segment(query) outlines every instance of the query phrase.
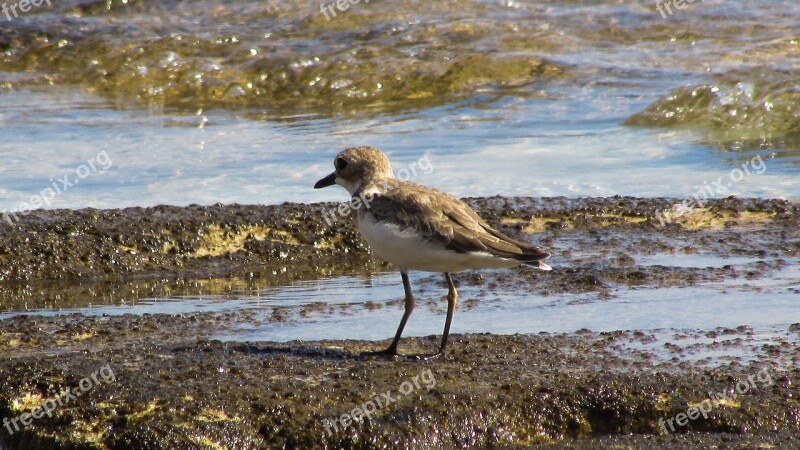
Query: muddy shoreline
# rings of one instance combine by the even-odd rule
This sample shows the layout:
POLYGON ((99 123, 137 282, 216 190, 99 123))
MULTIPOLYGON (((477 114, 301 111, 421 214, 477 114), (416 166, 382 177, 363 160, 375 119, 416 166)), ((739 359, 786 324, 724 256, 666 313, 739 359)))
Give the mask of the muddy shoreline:
MULTIPOLYGON (((694 330, 690 333, 708 339, 707 347, 756 348, 749 355, 711 362, 689 357, 702 349, 641 330, 517 335, 455 334, 451 353, 439 360, 365 358, 359 354, 387 343, 361 341, 221 342, 208 337, 252 318, 244 311, 182 314, 17 316, 0 320, 1 380, 0 415, 14 419, 109 364, 115 380, 96 383, 83 395, 10 434, 4 426, 0 432, 7 448, 458 448, 479 447, 518 448, 650 448, 798 446, 800 353, 797 346, 799 323, 761 345, 751 328, 694 330), (425 371, 435 378, 435 387, 420 386, 370 416, 328 432, 322 420, 343 416, 388 389, 397 392, 425 371), (661 423, 699 405, 712 394, 728 392, 750 379, 750 388, 734 399, 716 403, 709 412, 667 433, 661 423), (664 347, 659 354, 648 351, 644 344, 664 347)), ((0 298, 5 312, 46 306, 73 307, 147 295, 174 295, 183 289, 225 293, 240 285, 260 287, 340 273, 367 273, 389 267, 373 260, 349 221, 327 224, 321 212, 336 204, 271 206, 228 205, 33 212, 13 223, 0 222, 0 298)), ((611 292, 615 286, 686 286, 732 279, 762 280, 796 265, 800 249, 800 216, 797 205, 782 200, 716 199, 662 227, 653 216, 680 200, 630 198, 495 198, 468 199, 496 227, 552 250, 552 276, 523 270, 459 274, 455 281, 477 285, 486 290, 529 291, 545 297, 554 293, 611 292), (642 262, 651 254, 685 255, 699 253, 752 256, 749 265, 701 268, 642 262)), ((429 351, 439 337, 405 338, 401 351, 411 354, 429 351)))
MULTIPOLYGON (((19 318, 2 321, 5 359, 0 369, 4 382, 0 411, 5 417, 19 416, 69 387, 76 391, 81 379, 107 365, 113 369, 114 380, 96 385, 79 397, 10 436, 8 448, 112 448, 116 449, 191 448, 457 448, 496 446, 504 448, 553 447, 592 448, 609 445, 627 448, 680 448, 718 445, 730 448, 750 448, 760 443, 788 449, 797 445, 798 352, 796 343, 799 324, 760 361, 714 367, 697 366, 680 360, 656 361, 646 353, 620 349, 623 345, 649 339, 641 332, 550 334, 515 336, 455 335, 451 354, 437 361, 419 361, 409 358, 383 359, 358 355, 387 342, 344 341, 227 343, 202 339, 203 332, 219 323, 220 317, 153 316, 145 317, 88 318, 79 315, 44 319, 19 318), (711 411, 681 426, 667 421, 719 393, 731 392, 750 378, 756 381, 740 396, 711 405, 711 411), (325 425, 389 390, 394 400, 367 418, 336 429, 325 425), (427 382, 412 390, 405 382, 427 372, 427 382), (775 361, 793 361, 788 367, 775 361)), ((404 352, 415 353, 430 351, 438 337, 404 339, 404 352)), ((747 339, 747 330, 717 330, 730 337, 747 339)))
MULTIPOLYGON (((89 296, 109 302, 126 295, 157 295, 161 293, 181 293, 191 281, 202 280, 211 286, 221 279, 256 286, 282 285, 296 279, 313 279, 324 275, 373 271, 391 266, 370 259, 368 250, 349 218, 330 221, 337 202, 307 205, 286 203, 281 205, 160 206, 148 208, 61 210, 39 210, 15 217, 3 215, 0 227, 0 306, 4 311, 41 308, 54 299, 45 293, 62 292, 57 306, 78 306, 89 296)), ((622 282, 668 277, 686 279, 651 267, 656 273, 631 273, 624 269, 632 266, 630 254, 663 252, 686 253, 703 251, 737 255, 792 257, 800 254, 800 213, 798 205, 785 200, 728 198, 708 201, 703 208, 696 208, 663 225, 655 216, 679 203, 682 199, 621 197, 572 199, 557 197, 537 199, 492 197, 467 199, 493 226, 552 250, 552 263, 563 266, 562 275, 599 269, 622 282), (585 253, 591 246, 594 256, 585 253)), ((583 290, 580 280, 566 280, 561 289, 570 292, 583 290)), ((583 284, 600 286, 587 272, 583 284)), ((225 283, 205 288, 225 292, 225 283)), ((710 272, 693 275, 701 277, 714 276, 710 272)))

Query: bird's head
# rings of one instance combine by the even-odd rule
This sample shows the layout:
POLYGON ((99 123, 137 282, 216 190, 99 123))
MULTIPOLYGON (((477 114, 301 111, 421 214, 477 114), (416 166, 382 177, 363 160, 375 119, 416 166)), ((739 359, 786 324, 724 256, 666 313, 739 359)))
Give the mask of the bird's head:
POLYGON ((379 150, 372 147, 355 147, 346 149, 338 154, 334 160, 335 171, 317 182, 313 188, 318 189, 337 184, 347 189, 350 194, 354 195, 363 186, 374 180, 385 178, 393 178, 390 162, 386 156, 379 150))

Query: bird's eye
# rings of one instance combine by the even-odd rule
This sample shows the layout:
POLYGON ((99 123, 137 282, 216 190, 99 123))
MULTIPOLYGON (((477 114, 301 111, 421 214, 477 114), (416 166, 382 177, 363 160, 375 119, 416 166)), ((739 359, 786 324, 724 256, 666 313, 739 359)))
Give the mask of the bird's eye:
POLYGON ((347 164, 348 164, 346 160, 340 157, 341 158, 336 158, 334 165, 336 169, 341 171, 342 170, 346 168, 347 164))

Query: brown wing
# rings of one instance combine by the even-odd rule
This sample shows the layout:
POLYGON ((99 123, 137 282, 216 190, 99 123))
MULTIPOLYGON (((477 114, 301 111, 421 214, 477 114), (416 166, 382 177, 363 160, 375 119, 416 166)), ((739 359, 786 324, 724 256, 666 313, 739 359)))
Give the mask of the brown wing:
POLYGON ((475 211, 464 202, 450 195, 434 189, 412 183, 393 180, 381 189, 382 194, 375 194, 368 203, 369 211, 379 220, 386 220, 402 224, 402 228, 411 228, 433 241, 441 244, 446 248, 460 253, 473 252, 486 252, 501 257, 515 259, 544 269, 549 267, 537 262, 548 258, 550 254, 539 248, 509 237, 494 229, 477 215, 475 211))

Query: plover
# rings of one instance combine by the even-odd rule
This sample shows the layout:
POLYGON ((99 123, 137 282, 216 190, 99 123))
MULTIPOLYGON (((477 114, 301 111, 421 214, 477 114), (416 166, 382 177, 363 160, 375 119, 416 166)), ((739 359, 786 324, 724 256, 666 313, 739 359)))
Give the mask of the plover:
POLYGON ((443 273, 448 285, 448 307, 442 340, 438 352, 428 356, 438 356, 445 352, 451 323, 458 295, 451 276, 452 272, 470 269, 495 268, 509 268, 524 264, 543 270, 552 270, 543 261, 551 255, 537 247, 509 237, 491 227, 467 204, 453 196, 438 190, 395 178, 388 159, 380 150, 370 147, 354 147, 340 152, 334 159, 335 171, 317 182, 313 188, 318 189, 337 184, 345 188, 350 194, 358 229, 375 254, 382 259, 394 264, 400 271, 405 294, 405 310, 392 342, 387 349, 372 354, 398 355, 398 344, 405 326, 415 306, 415 302, 408 276, 409 270, 443 273))

